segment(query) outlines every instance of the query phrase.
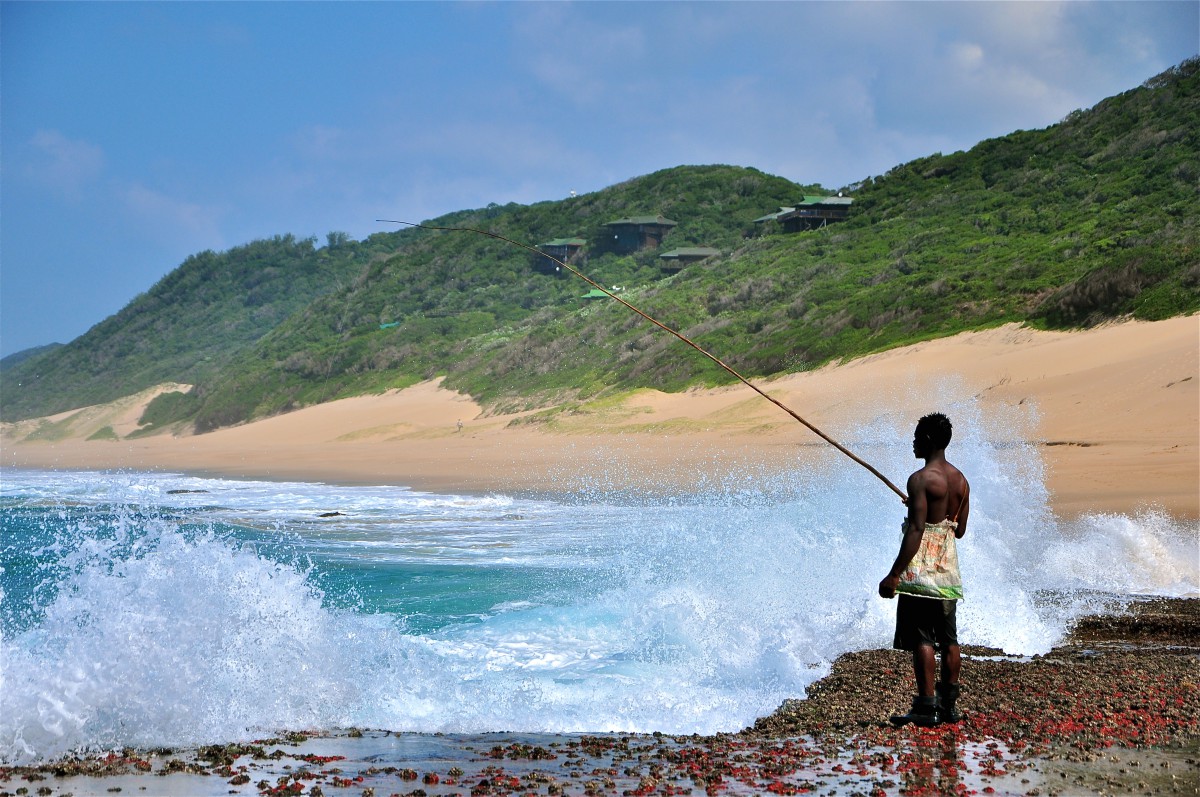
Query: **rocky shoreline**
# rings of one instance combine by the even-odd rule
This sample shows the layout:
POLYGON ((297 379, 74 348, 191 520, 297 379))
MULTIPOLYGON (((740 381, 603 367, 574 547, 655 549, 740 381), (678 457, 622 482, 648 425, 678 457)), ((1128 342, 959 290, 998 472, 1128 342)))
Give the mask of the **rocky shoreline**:
POLYGON ((0 767, 0 797, 133 794, 173 795, 262 794, 432 797, 436 795, 623 795, 810 794, 855 796, 964 794, 969 795, 1200 794, 1200 599, 1151 599, 1133 602, 1127 609, 1080 619, 1066 642, 1043 656, 1020 658, 985 648, 964 648, 962 723, 931 728, 891 728, 886 717, 911 699, 912 678, 907 654, 885 649, 839 656, 828 676, 813 684, 806 699, 790 701, 743 732, 710 737, 646 735, 547 736, 490 733, 471 737, 377 732, 296 733, 246 744, 215 745, 189 750, 122 751, 28 767, 0 767))
POLYGON ((1101 790, 1140 793, 1200 794, 1197 760, 1200 756, 1200 601, 1193 599, 1158 599, 1134 602, 1123 612, 1085 617, 1076 623, 1067 641, 1045 655, 1026 659, 1005 656, 1000 650, 964 647, 963 692, 958 705, 966 716, 961 725, 893 730, 882 721, 880 705, 905 709, 913 691, 909 656, 901 651, 877 650, 846 654, 835 661, 831 674, 812 686, 805 700, 790 701, 773 714, 758 721, 750 732, 768 739, 804 734, 834 746, 864 746, 894 750, 895 756, 913 761, 903 794, 957 792, 946 778, 962 765, 960 751, 976 745, 1009 751, 1011 758, 997 754, 994 765, 983 764, 979 772, 1022 771, 1031 767, 1062 776, 1038 791, 1042 794, 1091 794, 1101 790), (1171 752, 1158 769, 1171 770, 1170 760, 1178 759, 1177 770, 1162 778, 1137 764, 1138 756, 1112 755, 1111 750, 1142 751, 1148 749, 1171 752), (1079 766, 1055 766, 1056 761, 1079 766))

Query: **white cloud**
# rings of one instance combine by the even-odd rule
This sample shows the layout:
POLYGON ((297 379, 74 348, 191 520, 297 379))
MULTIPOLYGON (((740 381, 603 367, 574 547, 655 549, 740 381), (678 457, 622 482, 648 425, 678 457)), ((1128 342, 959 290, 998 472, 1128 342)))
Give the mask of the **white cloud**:
POLYGON ((521 10, 527 12, 515 29, 517 46, 525 58, 527 70, 543 88, 574 104, 593 105, 619 86, 621 70, 643 61, 648 49, 647 33, 644 28, 628 21, 612 24, 594 18, 595 8, 581 8, 567 4, 526 4, 521 10))
POLYGON ((29 142, 32 149, 31 157, 26 165, 26 173, 35 183, 71 201, 81 201, 86 188, 96 181, 104 171, 105 161, 103 150, 98 146, 83 140, 71 139, 56 130, 38 130, 29 142))
POLYGON ((256 167, 253 173, 226 189, 238 202, 269 210, 264 214, 299 234, 321 234, 333 228, 361 236, 374 230, 373 220, 380 217, 427 218, 460 209, 513 201, 526 203, 562 195, 581 184, 563 186, 569 175, 589 171, 595 160, 592 151, 576 147, 565 134, 531 114, 517 112, 508 117, 474 116, 467 105, 459 116, 426 115, 417 109, 396 119, 376 120, 370 125, 343 128, 310 126, 290 135, 277 157, 256 167))
POLYGON ((580 185, 612 173, 618 179, 680 163, 734 163, 755 166, 796 180, 836 187, 935 151, 950 152, 1017 129, 1045 126, 1104 97, 1089 76, 1108 59, 1111 43, 1133 32, 1117 34, 1108 7, 1059 2, 522 4, 515 7, 512 46, 518 73, 532 77, 528 85, 511 82, 491 86, 491 95, 469 97, 450 112, 427 118, 425 128, 401 120, 388 140, 396 160, 418 161, 432 173, 468 172, 476 176, 445 194, 463 196, 462 206, 474 205, 465 192, 487 191, 480 199, 505 201, 505 186, 527 181, 555 185, 568 175, 580 185), (1080 24, 1080 14, 1087 14, 1092 27, 1080 24), (495 90, 509 92, 499 103, 495 90))
POLYGON ((984 62, 984 50, 979 44, 971 42, 959 42, 951 45, 950 51, 952 60, 957 67, 966 70, 973 71, 981 67, 984 62))
POLYGON ((503 176, 562 168, 566 165, 578 162, 582 154, 571 149, 554 130, 553 126, 539 125, 531 120, 518 118, 506 120, 498 119, 451 121, 409 137, 402 145, 406 154, 430 161, 444 161, 465 165, 468 170, 483 168, 489 173, 503 176))
POLYGON ((994 46, 1010 54, 1022 54, 1035 57, 1059 52, 1072 37, 1070 29, 1064 24, 1068 9, 1065 3, 1041 0, 1034 2, 970 3, 964 9, 964 16, 974 30, 987 37, 994 46))
POLYGON ((344 159, 349 153, 347 141, 347 131, 338 127, 316 124, 303 129, 291 137, 291 143, 295 151, 304 158, 329 161, 344 159))
POLYGON ((139 183, 134 183, 120 190, 119 195, 125 209, 142 228, 151 233, 151 237, 177 244, 184 242, 195 248, 220 248, 224 245, 219 223, 223 213, 219 208, 174 198, 139 183))

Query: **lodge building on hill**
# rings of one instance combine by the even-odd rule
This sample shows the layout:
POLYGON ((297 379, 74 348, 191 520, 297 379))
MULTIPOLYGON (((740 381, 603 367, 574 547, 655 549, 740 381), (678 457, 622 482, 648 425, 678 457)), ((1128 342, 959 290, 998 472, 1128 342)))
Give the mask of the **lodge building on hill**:
MULTIPOLYGON (((659 214, 623 218, 605 223, 603 237, 594 244, 598 251, 630 254, 645 250, 658 248, 666 237, 678 223, 659 214)), ((557 238, 537 245, 533 263, 534 269, 540 272, 561 275, 562 269, 557 261, 573 265, 586 261, 587 240, 581 238, 557 238)), ((688 264, 719 255, 719 250, 706 246, 678 247, 660 255, 660 269, 669 274, 678 272, 688 264)))
MULTIPOLYGON (((605 232, 601 240, 594 242, 597 251, 630 254, 649 249, 657 249, 678 222, 658 214, 622 218, 605 223, 605 232)), ((791 233, 819 229, 831 224, 846 220, 854 200, 839 194, 835 196, 806 195, 792 206, 782 207, 776 212, 754 219, 755 224, 777 222, 785 233, 791 233)), ((545 273, 560 274, 562 269, 555 260, 574 265, 585 260, 586 239, 573 237, 554 239, 537 245, 539 254, 534 255, 534 269, 545 273)), ((679 272, 688 264, 719 255, 719 251, 707 246, 678 247, 659 256, 662 271, 669 273, 679 272)))
POLYGON ((656 248, 662 243, 663 239, 678 223, 659 214, 655 216, 638 216, 619 219, 604 224, 611 236, 603 248, 622 254, 629 254, 646 249, 656 248))
POLYGON ((561 268, 555 260, 574 265, 584 259, 583 253, 586 242, 584 238, 560 238, 536 245, 540 254, 534 255, 534 262, 535 270, 547 273, 559 273, 561 268))
POLYGON ((787 233, 818 229, 846 219, 853 201, 851 197, 837 196, 804 196, 801 201, 790 207, 781 207, 779 211, 755 219, 754 223, 763 223, 776 220, 787 233))
POLYGON ((720 254, 719 250, 705 246, 697 247, 681 247, 664 253, 658 256, 662 262, 661 270, 668 273, 676 273, 689 263, 701 261, 720 254))

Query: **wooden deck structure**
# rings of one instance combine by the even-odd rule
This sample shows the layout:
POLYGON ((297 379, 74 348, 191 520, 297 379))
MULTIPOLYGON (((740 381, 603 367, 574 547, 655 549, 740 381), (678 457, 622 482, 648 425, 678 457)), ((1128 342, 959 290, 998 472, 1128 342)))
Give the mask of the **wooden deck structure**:
POLYGON ((817 229, 846 219, 853 201, 852 197, 836 196, 804 196, 801 201, 790 207, 783 207, 777 212, 753 220, 757 223, 776 221, 782 225, 784 232, 796 232, 817 229))
POLYGON ((661 267, 663 271, 671 273, 678 272, 687 264, 700 261, 720 254, 720 251, 714 248, 705 246, 685 247, 674 249, 659 255, 661 261, 663 261, 661 267))
POLYGON ((561 273, 561 268, 555 260, 574 265, 580 262, 584 256, 585 238, 558 238, 547 242, 538 244, 537 248, 541 254, 534 255, 534 266, 535 270, 546 273, 561 273))

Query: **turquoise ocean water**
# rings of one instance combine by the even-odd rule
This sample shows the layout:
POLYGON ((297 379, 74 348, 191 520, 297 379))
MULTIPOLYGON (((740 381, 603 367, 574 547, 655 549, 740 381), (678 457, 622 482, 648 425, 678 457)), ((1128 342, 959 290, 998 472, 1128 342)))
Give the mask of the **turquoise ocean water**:
MULTIPOLYGON (((841 652, 890 645, 894 604, 875 597, 875 586, 895 555, 903 510, 896 498, 863 470, 834 458, 774 480, 728 473, 695 490, 659 498, 592 491, 542 498, 507 495, 437 495, 395 486, 364 487, 226 480, 167 473, 4 471, 0 498, 0 762, 24 762, 123 745, 170 746, 245 739, 285 729, 369 728, 430 732, 737 731, 806 689, 841 652)), ((950 457, 972 477, 973 518, 960 550, 967 595, 959 610, 962 640, 1030 654, 1048 650, 1073 617, 1116 595, 1197 595, 1197 528, 1151 508, 1134 516, 1092 515, 1066 522, 1052 516, 1036 449, 1016 443, 1022 418, 984 421, 968 401, 953 408, 958 424, 950 457)), ((850 434, 859 451, 900 482, 913 467, 906 419, 883 418, 850 434)))

